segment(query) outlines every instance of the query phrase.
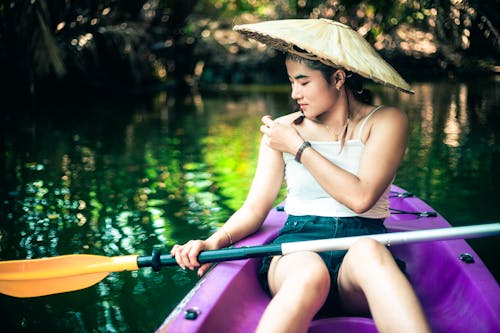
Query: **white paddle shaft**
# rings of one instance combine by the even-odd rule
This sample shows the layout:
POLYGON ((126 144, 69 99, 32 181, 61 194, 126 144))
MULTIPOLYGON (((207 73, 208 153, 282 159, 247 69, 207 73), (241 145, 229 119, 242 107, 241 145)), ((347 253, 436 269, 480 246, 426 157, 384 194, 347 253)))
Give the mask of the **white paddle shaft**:
POLYGON ((348 249, 357 241, 362 238, 367 237, 371 238, 387 246, 400 244, 422 242, 442 240, 464 239, 498 235, 500 234, 500 223, 493 223, 489 224, 485 224, 459 227, 421 230, 359 236, 316 240, 285 243, 282 244, 282 253, 287 254, 295 252, 306 251, 323 252, 337 250, 344 250, 348 249))

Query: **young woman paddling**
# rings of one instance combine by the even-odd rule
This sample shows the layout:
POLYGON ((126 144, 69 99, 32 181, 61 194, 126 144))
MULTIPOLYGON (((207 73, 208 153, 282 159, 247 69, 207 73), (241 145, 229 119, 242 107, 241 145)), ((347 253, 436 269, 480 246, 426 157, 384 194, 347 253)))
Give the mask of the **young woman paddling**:
MULTIPOLYGON (((199 267, 198 274, 203 274, 209 265, 199 265, 197 258, 200 251, 224 247, 257 231, 274 202, 285 178, 288 191, 284 209, 289 217, 274 243, 379 233, 386 232, 382 222, 389 214, 388 191, 405 150, 407 141, 407 118, 398 108, 371 105, 363 96, 355 70, 356 60, 340 59, 337 54, 330 55, 307 44, 311 29, 324 29, 323 33, 315 36, 334 35, 349 28, 327 19, 274 21, 275 25, 247 25, 238 30, 243 33, 287 52, 286 67, 292 90, 291 95, 301 110, 274 120, 266 116, 260 129, 263 134, 255 176, 245 202, 221 228, 206 240, 193 240, 183 245, 175 245, 171 252, 182 267, 192 269, 199 267)), ((420 304, 411 286, 395 260, 385 247, 365 237, 347 251, 336 251, 317 253, 305 251, 263 260, 259 273, 264 288, 273 296, 262 317, 257 332, 306 332, 313 317, 323 308, 359 313, 371 313, 380 332, 398 331, 427 332, 429 328, 420 304)), ((337 42, 336 47, 340 48, 348 44, 337 42)), ((391 83, 403 90, 409 87, 391 83)), ((348 33, 346 39, 359 38, 348 33)), ((373 60, 373 66, 384 65, 373 60)), ((324 41, 318 45, 333 45, 324 41)))

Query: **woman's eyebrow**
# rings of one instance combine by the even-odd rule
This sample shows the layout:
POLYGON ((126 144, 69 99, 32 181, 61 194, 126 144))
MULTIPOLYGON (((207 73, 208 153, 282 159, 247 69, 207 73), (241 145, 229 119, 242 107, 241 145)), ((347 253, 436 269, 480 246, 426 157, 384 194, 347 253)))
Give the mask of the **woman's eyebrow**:
MULTIPOLYGON (((293 77, 296 81, 297 80, 306 78, 310 78, 309 77, 308 75, 300 74, 293 77)), ((289 77, 291 77, 290 75, 289 77)))

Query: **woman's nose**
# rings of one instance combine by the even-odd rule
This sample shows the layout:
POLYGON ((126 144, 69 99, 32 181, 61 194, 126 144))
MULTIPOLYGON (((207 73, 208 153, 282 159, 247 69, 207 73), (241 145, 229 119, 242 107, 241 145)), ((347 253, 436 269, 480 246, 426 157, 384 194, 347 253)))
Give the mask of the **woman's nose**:
POLYGON ((301 98, 302 97, 300 89, 296 84, 292 84, 291 98, 295 100, 297 100, 301 98))

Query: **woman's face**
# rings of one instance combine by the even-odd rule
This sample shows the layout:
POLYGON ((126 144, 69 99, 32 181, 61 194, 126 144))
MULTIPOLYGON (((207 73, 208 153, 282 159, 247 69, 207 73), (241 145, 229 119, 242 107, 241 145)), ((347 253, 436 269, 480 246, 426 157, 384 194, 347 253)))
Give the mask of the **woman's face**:
POLYGON ((334 84, 330 84, 325 79, 319 70, 315 70, 300 62, 289 59, 285 62, 292 90, 291 97, 298 103, 300 108, 308 118, 316 118, 320 115, 328 111, 332 110, 338 98, 338 93, 334 84))

